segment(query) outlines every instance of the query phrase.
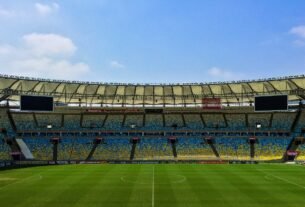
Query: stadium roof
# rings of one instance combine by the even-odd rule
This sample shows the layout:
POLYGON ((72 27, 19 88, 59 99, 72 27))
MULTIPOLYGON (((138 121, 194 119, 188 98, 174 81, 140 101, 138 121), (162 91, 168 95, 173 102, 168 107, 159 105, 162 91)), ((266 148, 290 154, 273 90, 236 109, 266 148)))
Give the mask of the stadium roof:
POLYGON ((253 80, 249 80, 226 82, 196 83, 153 84, 108 83, 96 82, 66 81, 3 75, 0 75, 0 101, 7 100, 18 101, 21 95, 40 95, 53 96, 55 102, 68 104, 73 103, 99 104, 122 105, 178 105, 201 104, 203 98, 221 98, 222 103, 250 103, 254 101, 254 97, 258 95, 287 94, 290 101, 305 100, 305 75, 253 80))

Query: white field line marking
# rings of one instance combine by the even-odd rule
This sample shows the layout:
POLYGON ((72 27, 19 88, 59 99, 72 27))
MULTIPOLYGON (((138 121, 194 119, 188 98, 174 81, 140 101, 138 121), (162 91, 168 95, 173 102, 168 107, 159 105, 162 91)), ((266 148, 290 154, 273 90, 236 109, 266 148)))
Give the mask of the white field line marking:
MULTIPOLYGON (((37 176, 38 175, 33 175, 31 176, 30 176, 24 179, 11 183, 6 185, 2 187, 0 187, 0 190, 4 189, 10 186, 21 183, 27 180, 29 180, 37 176)), ((42 177, 39 173, 39 179, 42 179, 42 177)))
MULTIPOLYGON (((162 185, 176 184, 185 182, 186 181, 186 177, 182 175, 177 175, 179 174, 173 176, 177 176, 175 177, 180 178, 179 180, 168 182, 158 183, 158 182, 156 183, 155 181, 155 184, 162 185)), ((150 180, 149 182, 141 181, 139 182, 131 180, 128 180, 128 176, 121 176, 120 178, 122 182, 127 183, 131 183, 140 184, 142 185, 149 184, 150 186, 151 182, 150 180)))
POLYGON ((300 185, 296 183, 283 178, 275 175, 271 174, 268 173, 268 174, 263 171, 264 170, 258 169, 258 171, 260 171, 264 173, 268 176, 271 176, 279 180, 286 182, 286 183, 294 185, 301 188, 305 189, 305 186, 300 185))
POLYGON ((154 169, 154 165, 153 167, 153 171, 152 184, 152 207, 154 207, 154 199, 155 201, 154 194, 154 188, 155 182, 154 169))
POLYGON ((276 178, 285 182, 299 187, 305 189, 305 186, 300 185, 296 183, 283 178, 273 175, 271 175, 271 176, 276 178))

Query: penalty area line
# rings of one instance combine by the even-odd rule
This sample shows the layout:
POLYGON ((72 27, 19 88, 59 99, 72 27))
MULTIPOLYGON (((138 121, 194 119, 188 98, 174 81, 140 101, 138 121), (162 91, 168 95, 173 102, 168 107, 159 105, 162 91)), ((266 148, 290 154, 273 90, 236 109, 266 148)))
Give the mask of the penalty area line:
MULTIPOLYGON (((37 174, 30 176, 15 182, 10 183, 1 187, 0 186, 0 190, 2 190, 10 186, 25 182, 25 181, 30 180, 38 176, 37 175, 37 174)), ((42 177, 39 173, 38 177, 39 175, 39 179, 42 179, 42 177)))
MULTIPOLYGON (((299 187, 303 189, 305 189, 305 186, 300 185, 294 182, 293 182, 281 177, 268 173, 267 173, 260 169, 256 169, 261 172, 262 172, 268 176, 270 176, 282 181, 289 184, 299 187)), ((266 180, 266 175, 265 178, 266 180)))

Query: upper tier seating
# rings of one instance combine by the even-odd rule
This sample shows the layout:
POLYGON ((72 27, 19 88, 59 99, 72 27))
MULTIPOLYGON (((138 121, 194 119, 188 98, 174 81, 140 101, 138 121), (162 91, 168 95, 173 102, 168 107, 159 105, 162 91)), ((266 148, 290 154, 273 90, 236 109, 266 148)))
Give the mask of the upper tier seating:
POLYGON ((124 116, 122 115, 108 115, 104 125, 104 128, 108 130, 109 129, 113 130, 117 130, 122 128, 123 120, 124 116))
POLYGON ((155 129, 160 129, 158 128, 163 127, 163 120, 162 115, 158 114, 159 115, 151 114, 147 114, 146 117, 145 124, 145 128, 148 129, 154 130, 155 129))
POLYGON ((102 128, 104 121, 106 116, 104 115, 83 115, 82 126, 82 127, 87 128, 102 128))
POLYGON ((302 111, 300 115, 299 120, 296 126, 295 131, 295 132, 300 133, 302 129, 305 129, 305 111, 302 111))
POLYGON ((136 128, 139 128, 143 127, 143 115, 126 115, 125 124, 124 122, 124 127, 129 128, 130 128, 131 125, 135 125, 136 128))
POLYGON ((225 128, 226 126, 226 124, 224 118, 222 114, 204 114, 203 117, 204 120, 207 128, 225 128))
POLYGON ((37 126, 35 122, 34 117, 32 113, 12 113, 12 116, 15 122, 16 126, 18 130, 29 130, 37 128, 37 126))
POLYGON ((184 117, 186 123, 186 127, 190 129, 203 129, 204 127, 201 117, 201 115, 199 114, 185 114, 184 117))
POLYGON ((57 129, 62 127, 62 115, 60 114, 35 114, 38 125, 38 127, 43 129, 47 129, 47 125, 52 125, 52 129, 53 128, 57 129))
POLYGON ((8 117, 7 113, 7 109, 3 108, 0 108, 0 128, 4 128, 6 129, 8 133, 12 133, 13 130, 8 117))
POLYGON ((226 114, 227 124, 228 122, 228 127, 233 130, 245 130, 246 128, 246 119, 245 114, 226 114))
POLYGON ((291 128, 294 120, 296 116, 296 114, 294 113, 274 113, 272 123, 272 129, 275 130, 285 130, 289 131, 291 128))
POLYGON ((64 115, 64 124, 65 128, 72 129, 80 129, 80 115, 64 115))
POLYGON ((182 115, 180 114, 167 114, 169 115, 165 115, 165 123, 166 127, 172 127, 173 125, 177 125, 177 127, 184 127, 183 118, 182 120, 182 115))
POLYGON ((256 129, 256 125, 257 123, 261 124, 262 128, 260 129, 268 129, 270 125, 271 115, 272 114, 259 113, 255 113, 257 114, 249 114, 248 117, 248 128, 254 130, 252 129, 256 129))

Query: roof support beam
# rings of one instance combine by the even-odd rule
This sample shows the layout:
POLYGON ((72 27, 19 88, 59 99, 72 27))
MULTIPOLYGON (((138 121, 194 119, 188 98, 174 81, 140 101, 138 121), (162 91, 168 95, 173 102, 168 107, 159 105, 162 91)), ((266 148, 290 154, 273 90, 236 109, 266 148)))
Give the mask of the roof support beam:
POLYGON ((70 103, 73 97, 78 91, 81 86, 84 86, 80 84, 79 84, 74 91, 70 96, 68 103, 70 103))
POLYGON ((117 98, 117 94, 118 88, 120 86, 116 86, 115 91, 113 95, 112 105, 114 105, 114 103, 117 99, 115 98, 117 98))
POLYGON ((100 85, 97 85, 95 92, 92 94, 92 97, 90 102, 91 106, 93 104, 93 100, 96 98, 97 99, 99 99, 99 96, 97 96, 97 93, 100 87, 100 85))
POLYGON ((287 81, 287 85, 288 85, 290 89, 295 91, 297 96, 301 98, 303 100, 305 100, 305 89, 302 88, 297 85, 292 79, 288 79, 287 81))
POLYGON ((173 103, 175 107, 176 104, 176 99, 174 93, 174 88, 172 85, 171 88, 172 94, 171 95, 173 99, 173 103))

